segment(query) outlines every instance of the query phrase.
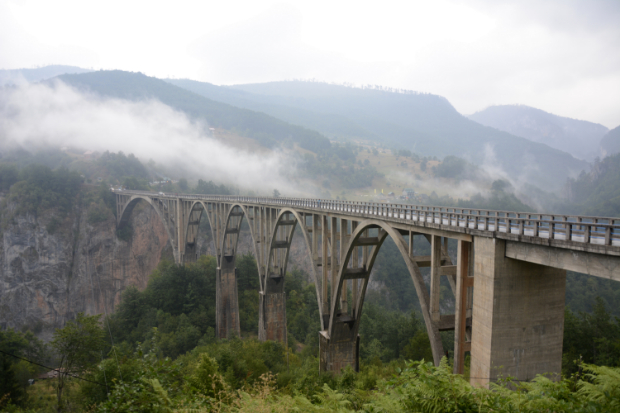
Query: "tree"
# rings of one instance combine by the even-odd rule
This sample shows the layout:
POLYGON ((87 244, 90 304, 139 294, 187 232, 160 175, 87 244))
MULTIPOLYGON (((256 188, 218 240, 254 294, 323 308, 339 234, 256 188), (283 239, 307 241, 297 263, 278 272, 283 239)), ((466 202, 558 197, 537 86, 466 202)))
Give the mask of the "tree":
POLYGON ((178 183, 179 187, 182 191, 186 191, 188 188, 188 182, 186 178, 181 178, 178 183))
POLYGON ((34 365, 29 365, 24 361, 20 361, 17 357, 21 357, 33 360, 43 360, 45 353, 45 345, 30 332, 20 333, 10 328, 4 331, 0 331, 0 350, 4 351, 0 355, 0 407, 5 403, 18 405, 24 401, 26 394, 24 390, 27 380, 37 371, 34 365))
POLYGON ((281 194, 280 193, 277 189, 274 189, 273 193, 273 197, 276 197, 274 198, 280 197, 281 194))
POLYGON ((101 356, 101 352, 105 344, 104 339, 104 332, 99 323, 100 315, 88 316, 83 313, 78 313, 76 320, 70 321, 61 329, 56 329, 51 344, 59 359, 58 368, 59 372, 57 386, 57 392, 58 412, 62 411, 62 393, 68 378, 80 375, 97 363, 101 356))

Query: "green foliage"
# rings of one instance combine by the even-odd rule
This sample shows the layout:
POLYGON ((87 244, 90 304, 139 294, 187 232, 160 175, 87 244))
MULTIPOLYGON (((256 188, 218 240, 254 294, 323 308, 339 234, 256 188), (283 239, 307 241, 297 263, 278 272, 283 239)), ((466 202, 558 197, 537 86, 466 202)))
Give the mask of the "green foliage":
MULTIPOLYGON (((130 366, 132 370, 126 370, 122 379, 114 379, 111 385, 112 389, 106 401, 98 405, 95 411, 100 412, 133 412, 158 413, 173 413, 174 399, 180 394, 182 381, 180 365, 166 358, 158 358, 156 349, 146 353, 140 346, 132 357, 128 357, 123 360, 123 364, 130 366)), ((97 402, 92 399, 86 399, 90 402, 97 402)))
POLYGON ((124 179, 123 183, 123 187, 126 189, 131 190, 148 190, 148 185, 146 181, 144 180, 140 180, 133 176, 124 179))
POLYGON ((95 203, 91 204, 87 216, 87 220, 90 224, 94 224, 106 221, 111 215, 110 211, 103 201, 100 202, 95 204, 95 203))
POLYGON ((620 317, 620 286, 620 282, 613 280, 567 271, 566 300, 566 305, 573 313, 593 313, 594 309, 598 302, 597 298, 598 296, 612 316, 620 317))
POLYGON ((63 408, 62 394, 68 379, 72 377, 82 374, 98 362, 101 357, 101 352, 105 343, 104 338, 105 334, 99 323, 100 315, 88 316, 83 313, 78 313, 76 319, 68 322, 62 329, 58 329, 54 332, 53 339, 50 344, 58 359, 58 368, 57 395, 58 409, 60 412, 63 408))
MULTIPOLYGON (((317 302, 316 289, 314 284, 308 282, 309 275, 296 267, 293 271, 285 275, 285 283, 287 318, 287 330, 290 337, 296 341, 305 344, 304 354, 310 354, 315 355, 318 351, 318 332, 320 329, 320 320, 317 302)), ((288 343, 293 344, 290 338, 288 343)))
POLYGON ((445 157, 442 162, 433 168, 435 176, 444 178, 463 179, 470 179, 474 178, 477 171, 476 167, 465 160, 452 155, 445 157))
POLYGON ((0 192, 8 192, 11 186, 18 181, 18 170, 15 164, 7 163, 0 163, 0 192))
POLYGON ((61 222, 58 218, 59 217, 53 216, 50 220, 46 226, 46 228, 47 232, 51 235, 55 233, 60 226, 61 222))
MULTIPOLYGON (((278 373, 286 369, 285 347, 280 343, 271 341, 263 342, 253 339, 242 340, 235 338, 233 339, 196 347, 189 353, 179 359, 184 364, 188 366, 187 374, 195 379, 190 379, 190 384, 195 382, 203 375, 209 375, 211 371, 219 371, 228 385, 236 389, 249 385, 254 385, 262 375, 269 372, 278 373), (204 359, 209 357, 211 360, 204 359)), ((218 386, 214 381, 210 384, 218 386)), ((197 384, 201 388, 204 384, 197 384)))
POLYGON ((526 212, 535 212, 535 209, 530 206, 525 204, 515 195, 514 190, 510 184, 503 180, 497 180, 492 183, 491 193, 485 197, 479 193, 474 195, 468 200, 459 199, 456 203, 456 207, 465 208, 485 209, 492 210, 526 212))
POLYGON ((125 223, 124 225, 118 228, 116 232, 117 238, 123 241, 128 242, 130 241, 133 235, 133 228, 130 223, 125 223))
POLYGON ((576 314, 569 309, 565 310, 563 356, 563 371, 566 375, 577 371, 580 366, 574 362, 581 359, 586 363, 611 366, 620 366, 620 318, 611 316, 601 298, 597 296, 592 313, 580 312, 576 314))
POLYGON ((17 380, 12 361, 10 356, 2 353, 0 353, 0 408, 9 405, 21 405, 25 401, 26 393, 24 389, 17 380))
POLYGON ((355 155, 350 147, 339 147, 341 152, 336 152, 322 153, 316 156, 306 154, 301 160, 299 171, 300 176, 309 177, 320 182, 324 178, 329 181, 333 181, 348 189, 362 188, 371 186, 373 179, 384 176, 376 170, 373 166, 367 164, 357 165, 355 162, 355 155), (346 151, 347 155, 343 155, 346 151))
POLYGON ((573 204, 570 208, 571 213, 576 213, 593 216, 616 217, 620 216, 620 153, 615 155, 607 157, 600 162, 598 158, 589 173, 582 172, 577 179, 569 179, 567 183, 568 198, 573 204))
POLYGON ((583 371, 589 372, 585 376, 588 381, 580 381, 579 386, 578 395, 583 397, 587 400, 601 406, 603 411, 620 411, 620 369, 601 366, 590 365, 586 364, 583 371))
MULTIPOLYGON (((73 160, 71 156, 57 148, 52 148, 44 150, 39 150, 35 152, 30 152, 24 149, 19 148, 19 149, 3 151, 1 164, 15 166, 18 170, 26 168, 32 165, 42 165, 51 169, 68 168, 73 160)), ((10 177, 14 177, 15 170, 9 167, 8 169, 0 169, 0 172, 8 172, 10 177)), ((0 177, 4 174, 0 173, 0 177)))
POLYGON ((21 333, 16 332, 12 329, 3 330, 5 331, 0 330, 0 362, 0 409, 5 405, 23 405, 26 401, 26 394, 25 389, 27 385, 27 380, 35 375, 39 370, 37 367, 17 358, 12 356, 22 357, 41 362, 46 354, 46 348, 44 344, 34 336, 31 332, 21 333))
POLYGON ((96 164, 101 167, 106 171, 106 175, 113 179, 117 180, 121 182, 126 178, 132 178, 136 180, 149 180, 149 175, 143 164, 133 154, 125 155, 121 150, 117 153, 106 151, 96 160, 96 164))
POLYGON ((215 277, 216 263, 214 258, 202 256, 198 263, 187 266, 178 266, 164 261, 153 274, 145 291, 141 292, 134 288, 129 288, 123 293, 121 302, 115 314, 110 317, 110 324, 113 335, 119 343, 125 341, 132 345, 137 342, 145 342, 154 338, 163 355, 175 357, 188 351, 196 346, 201 338, 212 336, 215 326, 215 277), (152 327, 157 327, 155 333, 152 327))
POLYGON ((62 213, 67 213, 75 201, 79 191, 81 183, 81 178, 76 172, 72 172, 64 168, 53 170, 46 166, 37 164, 33 164, 21 170, 19 174, 19 181, 12 185, 8 197, 8 201, 16 204, 15 214, 30 213, 37 214, 47 209, 56 208, 62 213))
POLYGON ((198 362, 193 367, 193 373, 187 377, 187 383, 191 389, 211 398, 216 398, 223 389, 222 383, 218 379, 219 367, 216 360, 208 355, 207 353, 200 354, 198 362))
POLYGON ((361 343, 360 348, 360 355, 362 359, 372 363, 385 362, 406 356, 414 356, 428 354, 430 350, 430 343, 427 336, 425 341, 420 339, 420 334, 423 338, 425 331, 425 327, 414 311, 407 315, 397 311, 388 311, 376 305, 369 304, 364 306, 360 328, 361 343), (414 349, 411 345, 420 345, 414 349))
POLYGON ((192 192, 198 194, 224 195, 229 195, 232 193, 231 190, 222 184, 218 186, 211 181, 205 181, 199 178, 197 185, 192 192))
POLYGON ((182 191, 187 191, 188 189, 188 182, 186 178, 182 178, 178 181, 178 185, 179 187, 182 191))

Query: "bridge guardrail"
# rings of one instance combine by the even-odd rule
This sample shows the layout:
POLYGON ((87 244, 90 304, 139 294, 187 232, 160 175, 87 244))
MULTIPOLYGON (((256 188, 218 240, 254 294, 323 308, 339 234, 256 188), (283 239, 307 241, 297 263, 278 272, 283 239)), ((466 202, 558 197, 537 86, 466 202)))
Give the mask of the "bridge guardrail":
POLYGON ((113 190, 113 192, 124 195, 142 195, 158 198, 178 199, 177 198, 211 201, 245 202, 274 207, 283 207, 287 206, 307 208, 319 211, 333 211, 368 216, 375 216, 393 220, 423 222, 486 231, 490 231, 549 239, 554 239, 608 246, 620 246, 620 218, 596 217, 519 212, 417 205, 302 198, 284 198, 189 194, 174 194, 143 191, 113 190))

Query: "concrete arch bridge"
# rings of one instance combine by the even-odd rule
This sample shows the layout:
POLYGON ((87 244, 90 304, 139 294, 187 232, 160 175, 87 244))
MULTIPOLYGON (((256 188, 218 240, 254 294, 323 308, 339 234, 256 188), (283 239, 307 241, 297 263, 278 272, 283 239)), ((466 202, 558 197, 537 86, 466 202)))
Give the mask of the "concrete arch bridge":
POLYGON ((359 326, 370 275, 379 250, 388 236, 392 238, 405 261, 420 302, 435 364, 445 355, 439 331, 454 330, 454 371, 462 374, 465 352, 471 352, 471 383, 484 385, 501 375, 510 375, 519 380, 530 380, 540 373, 561 373, 566 277, 566 269, 620 281, 620 219, 538 214, 395 204, 310 199, 168 194, 136 191, 116 191, 118 227, 125 225, 136 202, 145 201, 153 207, 165 225, 177 264, 197 260, 196 238, 203 213, 207 217, 215 244, 218 266, 216 285, 216 336, 223 339, 240 332, 235 260, 242 221, 247 220, 260 276, 259 336, 261 340, 287 340, 284 280, 292 238, 295 233, 302 233, 313 266, 308 270, 314 280, 322 329, 319 333, 321 371, 340 370, 346 366, 359 367, 359 326), (440 277, 447 277, 456 302, 454 314, 442 314, 440 307, 440 277), (430 242, 430 256, 414 256, 414 242, 430 242), (456 263, 447 254, 447 239, 456 239, 458 244, 456 263), (420 270, 430 266, 430 285, 425 284, 420 270))

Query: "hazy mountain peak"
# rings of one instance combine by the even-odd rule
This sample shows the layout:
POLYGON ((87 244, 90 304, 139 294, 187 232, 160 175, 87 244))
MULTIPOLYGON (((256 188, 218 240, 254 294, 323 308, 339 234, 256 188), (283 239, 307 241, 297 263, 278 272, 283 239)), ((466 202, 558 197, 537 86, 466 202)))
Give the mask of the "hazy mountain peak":
POLYGON ((0 85, 4 85, 13 83, 16 84, 25 82, 32 83, 48 79, 65 74, 76 74, 92 72, 92 70, 80 68, 81 67, 62 65, 51 65, 39 68, 28 68, 5 70, 0 70, 0 85))
POLYGON ((546 112, 542 110, 524 105, 498 105, 492 106, 468 116, 471 119, 479 123, 537 142, 544 143, 550 146, 567 152, 580 159, 592 159, 598 155, 599 142, 608 130, 605 126, 591 122, 563 117, 546 112))
POLYGON ((607 133, 601 140, 600 145, 601 149, 601 153, 603 157, 613 155, 620 152, 620 125, 607 133))

